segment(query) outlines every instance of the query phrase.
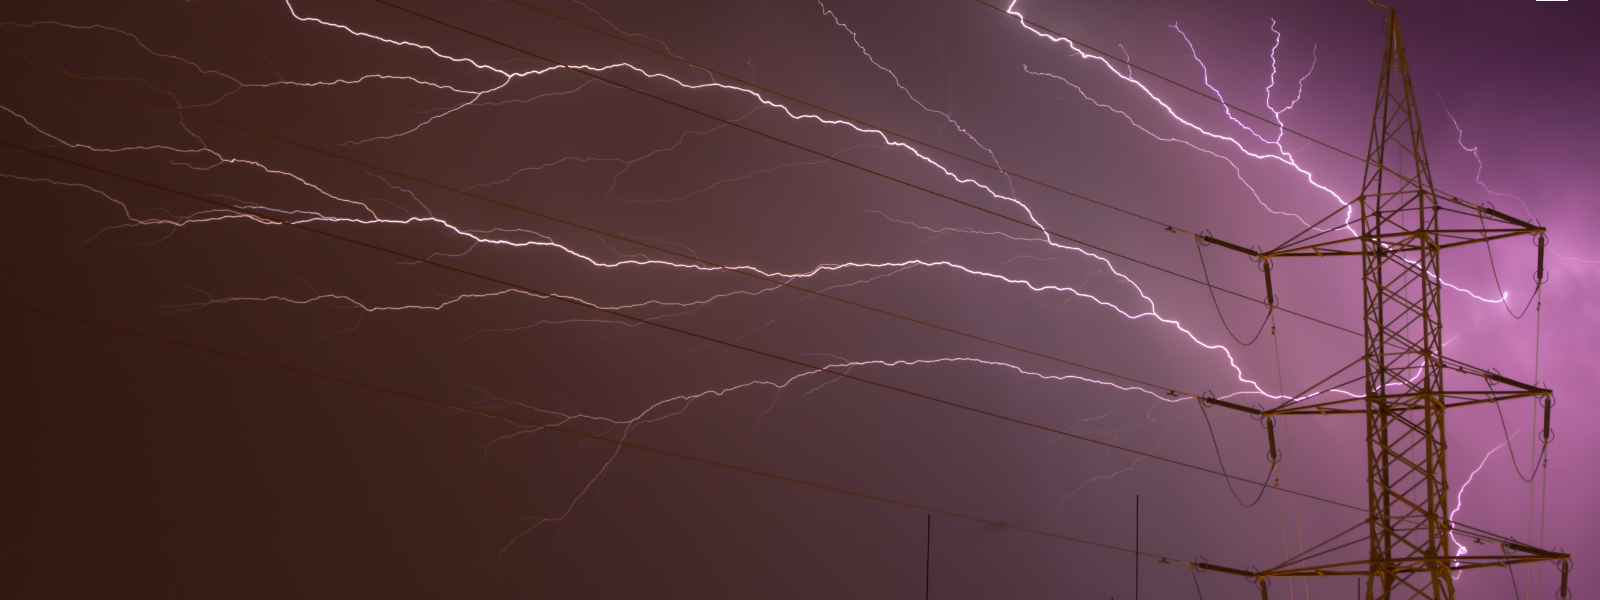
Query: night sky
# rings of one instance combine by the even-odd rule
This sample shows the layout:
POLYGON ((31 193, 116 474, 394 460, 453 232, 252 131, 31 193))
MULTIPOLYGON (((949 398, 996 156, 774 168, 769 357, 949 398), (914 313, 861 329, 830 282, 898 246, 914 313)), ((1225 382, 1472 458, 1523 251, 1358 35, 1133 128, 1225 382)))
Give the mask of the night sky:
MULTIPOLYGON (((1206 392, 1257 405, 1304 389, 1361 354, 1361 277, 1357 259, 1276 263, 1277 313, 1264 323, 1262 273, 1246 256, 1195 243, 1194 233, 1270 248, 1358 194, 1384 37, 1384 13, 1361 0, 1209 3, 1028 0, 1016 8, 1103 61, 1037 35, 989 0, 524 1, 296 0, 292 2, 12 2, 1 8, 0 193, 5 198, 5 312, 10 315, 1 591, 8 597, 775 598, 1132 598, 1137 561, 1142 598, 1239 597, 1255 593, 1250 580, 1189 569, 1189 560, 1263 569, 1359 521, 1366 507, 1363 420, 1350 416, 1279 421, 1283 461, 1270 474, 1262 423, 1191 400, 1206 392)), ((1596 474, 1600 336, 1600 175, 1600 44, 1592 1, 1397 2, 1435 180, 1442 191, 1548 226, 1547 283, 1534 301, 1535 242, 1526 237, 1444 253, 1444 338, 1453 357, 1555 390, 1554 440, 1534 481, 1539 413, 1528 399, 1449 413, 1449 479, 1458 521, 1572 555, 1574 594, 1600 588, 1596 474)), ((1555 565, 1469 571, 1457 583, 1459 598, 1556 597, 1555 565)), ((1273 581, 1272 598, 1350 597, 1354 578, 1273 581)))

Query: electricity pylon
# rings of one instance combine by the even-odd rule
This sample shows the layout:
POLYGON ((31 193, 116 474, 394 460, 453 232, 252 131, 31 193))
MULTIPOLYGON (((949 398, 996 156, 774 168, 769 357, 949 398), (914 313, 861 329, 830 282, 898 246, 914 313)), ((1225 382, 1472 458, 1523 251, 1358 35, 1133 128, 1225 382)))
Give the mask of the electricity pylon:
POLYGON ((1277 460, 1275 418, 1300 415, 1360 415, 1365 417, 1369 516, 1344 532, 1271 568, 1257 571, 1197 563, 1197 567, 1255 578, 1265 599, 1270 578, 1343 575, 1366 578, 1367 599, 1415 598, 1453 599, 1453 575, 1458 571, 1552 560, 1560 563, 1562 593, 1565 598, 1569 556, 1451 522, 1448 505, 1445 414, 1449 409, 1526 398, 1540 399, 1544 409, 1543 441, 1549 442, 1551 391, 1445 357, 1442 342, 1440 250, 1520 236, 1535 237, 1539 252, 1537 280, 1542 281, 1545 229, 1488 207, 1440 195, 1433 184, 1397 13, 1389 7, 1384 63, 1380 71, 1361 196, 1276 247, 1261 252, 1202 234, 1201 240, 1252 255, 1265 272, 1269 310, 1276 303, 1270 275, 1274 260, 1302 257, 1360 257, 1363 272, 1364 354, 1275 408, 1259 408, 1206 397, 1201 401, 1263 417, 1268 425, 1269 458, 1277 460), (1498 554, 1465 554, 1457 536, 1479 543, 1500 543, 1498 554), (1357 398, 1331 390, 1362 381, 1365 393, 1357 398), (1364 532, 1366 556, 1358 556, 1364 532), (1348 378, 1358 363, 1365 370, 1348 378))

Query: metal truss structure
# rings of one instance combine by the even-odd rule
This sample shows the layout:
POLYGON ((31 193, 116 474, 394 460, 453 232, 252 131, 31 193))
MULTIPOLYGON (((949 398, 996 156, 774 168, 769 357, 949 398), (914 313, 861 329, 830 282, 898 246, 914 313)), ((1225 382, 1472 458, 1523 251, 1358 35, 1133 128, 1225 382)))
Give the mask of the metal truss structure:
POLYGON ((1559 562, 1563 597, 1570 556, 1451 522, 1449 515, 1445 415, 1450 409, 1523 398, 1539 399, 1544 409, 1543 441, 1550 439, 1551 391, 1445 357, 1442 342, 1440 251, 1519 236, 1534 236, 1538 245, 1538 279, 1542 282, 1545 229, 1488 207, 1440 195, 1433 184, 1397 12, 1389 8, 1385 49, 1360 196, 1271 250, 1255 250, 1202 234, 1202 241, 1248 254, 1261 263, 1266 280, 1269 307, 1276 303, 1270 274, 1275 260, 1308 257, 1360 257, 1363 282, 1364 354, 1277 407, 1261 408, 1206 397, 1203 402, 1261 417, 1268 423, 1269 456, 1277 460, 1275 418, 1310 415, 1359 415, 1365 418, 1369 517, 1336 536, 1270 568, 1252 571, 1197 562, 1196 567, 1255 578, 1265 599, 1271 577, 1353 576, 1366 578, 1366 599, 1453 599, 1453 575, 1460 571, 1546 561, 1559 562), (1499 543, 1499 553, 1465 555, 1452 552, 1456 535, 1480 543, 1499 543), (1335 391, 1358 382, 1364 387, 1361 397, 1335 391))

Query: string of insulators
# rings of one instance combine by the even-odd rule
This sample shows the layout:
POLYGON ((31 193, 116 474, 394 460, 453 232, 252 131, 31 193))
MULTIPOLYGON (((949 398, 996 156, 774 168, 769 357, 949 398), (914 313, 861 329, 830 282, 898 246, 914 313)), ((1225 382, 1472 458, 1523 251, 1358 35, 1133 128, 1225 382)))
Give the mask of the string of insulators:
POLYGON ((1548 240, 1546 235, 1541 234, 1536 238, 1537 252, 1536 284, 1542 284, 1545 280, 1545 253, 1548 240))
POLYGON ((1552 439, 1553 433, 1551 426, 1551 415, 1553 407, 1553 398, 1547 395, 1542 398, 1543 412, 1543 429, 1541 435, 1542 442, 1548 443, 1552 439))
POLYGON ((1267 430, 1267 438, 1269 447, 1268 451, 1270 463, 1278 463, 1281 456, 1277 447, 1275 431, 1275 419, 1269 416, 1265 418, 1267 430))
POLYGON ((1275 296, 1272 283, 1271 268, 1271 261, 1264 258, 1262 262, 1266 289, 1266 302, 1269 307, 1275 306, 1275 296))

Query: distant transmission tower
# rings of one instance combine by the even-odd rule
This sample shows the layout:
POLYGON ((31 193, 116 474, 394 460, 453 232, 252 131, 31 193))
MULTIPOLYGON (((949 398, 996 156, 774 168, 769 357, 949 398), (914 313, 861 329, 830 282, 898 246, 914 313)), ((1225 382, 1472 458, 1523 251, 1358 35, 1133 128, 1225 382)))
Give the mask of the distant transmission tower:
POLYGON ((1274 248, 1262 252, 1202 235, 1204 241, 1249 254, 1263 264, 1269 307, 1276 303, 1271 281, 1272 262, 1293 257, 1359 257, 1363 264, 1364 354, 1275 408, 1257 408, 1207 397, 1203 402, 1264 417, 1268 427, 1269 456, 1276 462, 1275 418, 1296 415, 1364 415, 1368 464, 1368 516, 1364 521, 1276 566, 1257 571, 1202 564, 1197 567, 1256 578, 1265 599, 1268 579, 1281 577, 1354 576, 1366 578, 1367 599, 1451 599, 1456 596, 1452 576, 1458 571, 1545 561, 1559 562, 1562 597, 1566 597, 1570 557, 1452 522, 1449 515, 1445 416, 1448 409, 1536 397, 1544 407, 1543 442, 1550 441, 1550 391, 1445 357, 1442 341, 1440 250, 1520 236, 1534 236, 1539 250, 1537 277, 1542 283, 1545 229, 1487 207, 1439 195, 1433 184, 1397 14, 1388 7, 1386 44, 1360 197, 1274 248), (1499 553, 1460 555, 1460 540, 1501 545, 1499 553), (1364 395, 1356 398, 1327 391, 1364 381, 1364 395), (1350 376, 1357 364, 1364 365, 1364 373, 1350 376))

